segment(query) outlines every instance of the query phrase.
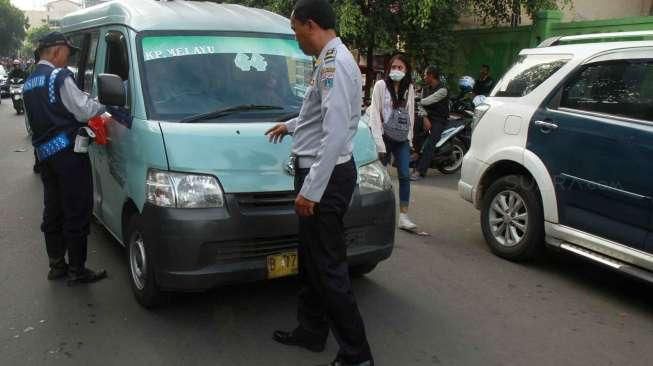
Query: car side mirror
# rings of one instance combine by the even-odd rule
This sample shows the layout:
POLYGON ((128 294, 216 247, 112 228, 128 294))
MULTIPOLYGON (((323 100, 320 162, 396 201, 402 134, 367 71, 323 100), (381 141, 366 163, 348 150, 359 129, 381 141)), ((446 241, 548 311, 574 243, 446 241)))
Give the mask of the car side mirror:
POLYGON ((99 74, 97 78, 98 86, 98 94, 100 103, 109 106, 123 107, 126 103, 126 94, 123 81, 119 76, 112 74, 99 74))

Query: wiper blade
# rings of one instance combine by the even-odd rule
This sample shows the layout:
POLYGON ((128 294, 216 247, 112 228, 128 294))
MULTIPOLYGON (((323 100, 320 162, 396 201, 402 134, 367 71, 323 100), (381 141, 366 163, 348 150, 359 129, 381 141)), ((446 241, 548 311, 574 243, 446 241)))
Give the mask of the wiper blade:
POLYGON ((276 122, 285 122, 291 119, 299 116, 299 112, 294 112, 282 116, 277 119, 276 122))
POLYGON ((247 105, 239 105, 216 110, 211 112, 194 115, 181 119, 178 123, 188 123, 195 122, 203 120, 219 118, 225 116, 232 114, 236 112, 244 111, 257 110, 283 110, 284 108, 280 106, 266 105, 257 105, 249 104, 247 105))

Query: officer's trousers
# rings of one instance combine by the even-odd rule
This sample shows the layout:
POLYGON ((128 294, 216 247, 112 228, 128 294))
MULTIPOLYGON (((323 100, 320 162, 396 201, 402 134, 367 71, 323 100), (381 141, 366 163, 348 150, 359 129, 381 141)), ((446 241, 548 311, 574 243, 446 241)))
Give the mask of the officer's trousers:
MULTIPOLYGON (((353 159, 335 167, 327 187, 320 202, 316 207, 313 216, 299 218, 299 275, 301 286, 299 295, 298 318, 301 327, 318 339, 325 341, 331 328, 340 346, 338 357, 344 362, 353 364, 365 362, 372 358, 363 323, 352 289, 348 269, 343 220, 351 199, 356 183, 356 169, 353 159)), ((299 193, 309 169, 296 169, 295 188, 299 193)))
POLYGON ((93 205, 93 185, 89 155, 76 153, 71 150, 65 150, 40 163, 40 172, 44 187, 44 209, 41 229, 45 237, 46 247, 51 265, 61 263, 67 251, 68 254, 68 263, 72 269, 83 269, 87 255, 87 241, 93 205))

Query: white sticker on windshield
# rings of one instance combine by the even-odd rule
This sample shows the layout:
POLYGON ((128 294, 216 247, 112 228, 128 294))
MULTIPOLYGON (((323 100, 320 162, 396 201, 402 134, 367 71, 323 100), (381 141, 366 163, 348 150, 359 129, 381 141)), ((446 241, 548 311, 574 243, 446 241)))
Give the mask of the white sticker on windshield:
POLYGON ((252 67, 259 71, 266 71, 268 63, 263 56, 257 53, 252 54, 251 58, 245 54, 241 53, 238 53, 234 60, 235 65, 242 71, 251 71, 252 67))

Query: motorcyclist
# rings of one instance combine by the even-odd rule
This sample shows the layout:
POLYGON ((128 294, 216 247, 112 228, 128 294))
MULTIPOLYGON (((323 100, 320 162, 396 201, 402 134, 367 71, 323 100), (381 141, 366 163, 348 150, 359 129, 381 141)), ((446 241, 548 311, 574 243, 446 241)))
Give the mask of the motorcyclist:
POLYGON ((8 79, 10 80, 15 79, 25 79, 27 75, 26 74, 24 70, 22 69, 20 61, 16 59, 16 60, 13 61, 13 68, 8 75, 8 79))
POLYGON ((475 96, 473 91, 475 84, 475 80, 470 76, 464 76, 459 79, 458 86, 460 91, 459 95, 452 99, 452 113, 462 114, 466 111, 473 111, 474 109, 473 101, 475 96))

